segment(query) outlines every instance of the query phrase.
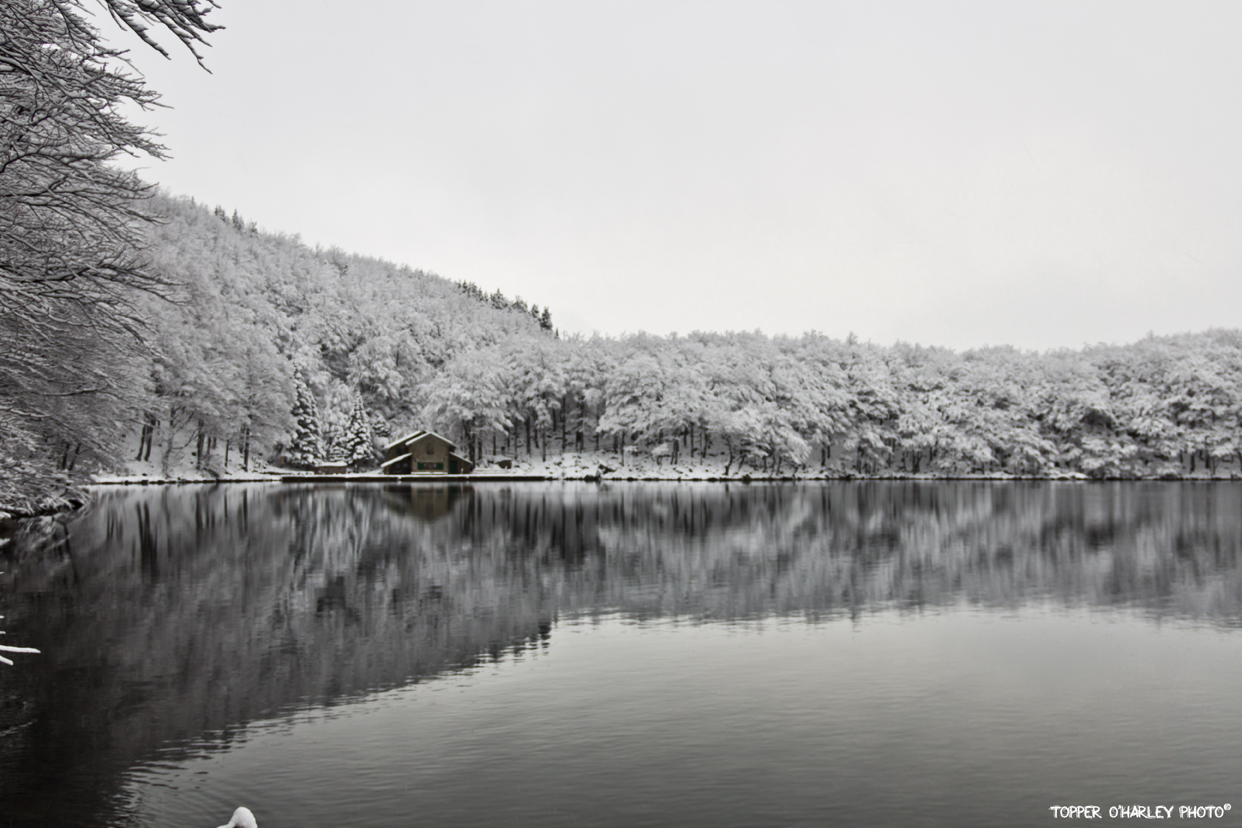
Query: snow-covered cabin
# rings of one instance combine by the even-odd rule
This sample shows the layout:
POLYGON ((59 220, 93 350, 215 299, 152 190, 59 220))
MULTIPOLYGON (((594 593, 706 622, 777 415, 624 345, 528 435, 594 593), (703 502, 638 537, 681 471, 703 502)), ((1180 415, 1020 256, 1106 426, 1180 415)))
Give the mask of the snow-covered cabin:
POLYGON ((414 474, 419 473, 470 474, 475 466, 467 459, 455 453, 456 445, 446 438, 433 432, 421 430, 406 435, 386 445, 384 449, 385 460, 380 469, 387 474, 414 474))

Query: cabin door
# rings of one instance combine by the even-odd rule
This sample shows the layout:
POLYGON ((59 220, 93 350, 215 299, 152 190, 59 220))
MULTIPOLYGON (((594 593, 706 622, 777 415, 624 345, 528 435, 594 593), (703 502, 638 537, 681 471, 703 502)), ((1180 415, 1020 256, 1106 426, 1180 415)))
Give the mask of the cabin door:
POLYGON ((453 459, 450 459, 448 464, 449 468, 449 473, 454 475, 458 474, 458 468, 457 461, 453 459))

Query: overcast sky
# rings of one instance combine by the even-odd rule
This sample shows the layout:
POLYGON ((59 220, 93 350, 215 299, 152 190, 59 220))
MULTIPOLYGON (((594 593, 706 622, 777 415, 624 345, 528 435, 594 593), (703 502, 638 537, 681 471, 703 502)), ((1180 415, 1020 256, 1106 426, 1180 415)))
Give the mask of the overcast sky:
POLYGON ((1003 3, 676 0, 605 2, 359 0, 351 4, 313 0, 222 0, 205 73, 178 47, 171 62, 138 45, 133 60, 170 108, 144 114, 176 157, 143 165, 147 179, 306 242, 384 258, 550 307, 558 328, 580 332, 816 331, 888 344, 898 340, 958 348, 1004 343, 1039 350, 1242 324, 1242 2, 1055 2, 1003 3))

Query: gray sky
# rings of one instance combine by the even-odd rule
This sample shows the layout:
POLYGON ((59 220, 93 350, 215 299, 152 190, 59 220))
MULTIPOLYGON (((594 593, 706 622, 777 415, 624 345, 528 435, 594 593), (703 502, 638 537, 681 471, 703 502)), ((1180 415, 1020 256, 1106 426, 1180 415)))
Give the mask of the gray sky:
POLYGON ((548 306, 562 330, 605 333, 759 329, 767 333, 820 332, 889 344, 897 340, 959 348, 996 343, 1043 349, 1242 324, 1242 2, 825 2, 704 0, 528 2, 524 0, 360 0, 349 5, 308 0, 223 0, 204 73, 182 49, 169 62, 135 45, 134 62, 171 108, 141 116, 164 135, 175 159, 144 164, 147 179, 305 241, 392 260, 548 306))

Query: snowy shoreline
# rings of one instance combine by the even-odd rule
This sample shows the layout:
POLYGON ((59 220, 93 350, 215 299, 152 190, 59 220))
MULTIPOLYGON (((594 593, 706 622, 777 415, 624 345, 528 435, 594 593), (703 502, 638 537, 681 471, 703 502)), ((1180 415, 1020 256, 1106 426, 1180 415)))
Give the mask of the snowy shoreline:
POLYGON ((1093 478, 1078 472, 1065 472, 1053 475, 1015 475, 1007 473, 904 473, 861 474, 850 472, 816 472, 793 475, 764 473, 722 474, 614 470, 604 474, 579 473, 485 472, 466 475, 431 474, 387 475, 371 472, 336 474, 321 474, 301 472, 282 472, 214 477, 162 477, 115 475, 100 476, 85 485, 87 489, 116 486, 191 485, 214 485, 232 483, 313 484, 317 483, 404 484, 460 484, 514 482, 708 482, 731 483, 908 481, 915 482, 983 481, 1006 482, 1030 481, 1119 482, 1236 482, 1242 479, 1237 473, 1213 476, 1207 473, 1175 476, 1163 475, 1093 478))
MULTIPOLYGON (((383 475, 375 471, 341 474, 323 474, 271 468, 257 472, 238 472, 214 476, 204 472, 185 472, 169 475, 154 473, 101 473, 79 484, 78 491, 89 495, 92 491, 119 486, 221 485, 234 483, 292 485, 386 484, 391 485, 464 485, 523 482, 615 482, 780 483, 889 481, 894 482, 950 482, 954 481, 1001 482, 1037 481, 1108 482, 1242 482, 1242 474, 1234 470, 1213 475, 1205 471, 1175 475, 1168 473, 1122 477, 1091 478, 1079 472, 1062 471, 1052 474, 1022 476, 1002 472, 976 473, 923 472, 918 474, 894 472, 863 474, 852 471, 815 469, 794 474, 754 471, 723 473, 723 468, 700 464, 669 467, 638 463, 620 467, 569 465, 538 461, 506 470, 486 468, 469 475, 450 475, 431 473, 408 475, 383 475)), ((0 513, 0 523, 74 513, 90 501, 73 503, 66 507, 41 510, 33 513, 0 513)))
POLYGON ((791 470, 788 464, 778 472, 733 460, 718 450, 705 457, 684 453, 675 464, 669 456, 629 450, 623 454, 606 450, 587 450, 510 455, 486 454, 478 458, 478 466, 469 476, 426 472, 407 475, 384 475, 377 466, 364 471, 339 474, 304 471, 262 463, 245 471, 240 463, 195 470, 191 460, 175 464, 166 471, 160 462, 130 461, 114 473, 96 473, 84 486, 202 484, 231 482, 314 483, 357 483, 422 484, 440 482, 452 484, 533 481, 627 481, 763 482, 896 480, 909 481, 991 480, 996 481, 1039 480, 1110 480, 1225 481, 1242 479, 1242 473, 1237 466, 1218 467, 1214 476, 1204 466, 1194 472, 1171 464, 1155 465, 1144 474, 1130 470, 1124 475, 1094 478, 1076 470, 1052 468, 1036 474, 1017 474, 997 470, 969 472, 940 468, 916 472, 899 469, 859 472, 849 457, 833 458, 825 465, 814 463, 791 470))

